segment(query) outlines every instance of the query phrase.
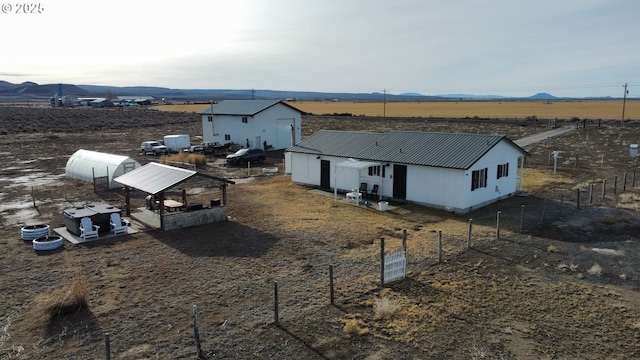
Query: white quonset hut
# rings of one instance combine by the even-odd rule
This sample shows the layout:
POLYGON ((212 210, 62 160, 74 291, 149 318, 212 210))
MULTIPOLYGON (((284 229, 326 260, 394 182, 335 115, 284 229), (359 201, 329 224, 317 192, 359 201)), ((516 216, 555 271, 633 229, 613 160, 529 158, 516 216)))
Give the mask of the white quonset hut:
POLYGON ((376 200, 391 200, 411 202, 458 213, 465 213, 522 191, 522 181, 525 151, 506 137, 500 135, 422 132, 416 131, 393 131, 386 133, 335 131, 321 130, 285 151, 285 173, 290 173, 294 183, 319 187, 323 189, 348 192, 366 186, 367 193, 374 193, 376 200))
POLYGON ((80 149, 73 154, 67 162, 65 169, 65 175, 70 178, 95 184, 98 182, 104 183, 109 189, 121 187, 121 185, 113 181, 113 179, 128 172, 137 168, 141 167, 140 163, 130 157, 80 149))

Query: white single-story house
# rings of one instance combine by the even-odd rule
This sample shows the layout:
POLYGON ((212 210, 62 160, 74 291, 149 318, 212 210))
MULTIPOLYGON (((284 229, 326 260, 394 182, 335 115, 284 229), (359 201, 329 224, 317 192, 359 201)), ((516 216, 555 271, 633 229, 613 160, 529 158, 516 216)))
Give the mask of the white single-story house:
POLYGON ((301 111, 280 100, 226 100, 213 104, 199 112, 202 116, 203 132, 203 142, 210 143, 216 142, 223 144, 236 143, 244 147, 272 149, 284 149, 296 144, 301 138, 301 111))
POLYGON ((526 151, 504 136, 498 135, 453 133, 439 133, 412 131, 394 131, 383 133, 336 131, 322 130, 287 149, 285 153, 285 173, 290 173, 294 183, 339 191, 349 192, 366 185, 368 193, 374 190, 377 200, 390 199, 415 203, 458 213, 465 213, 522 191, 522 175, 526 151))

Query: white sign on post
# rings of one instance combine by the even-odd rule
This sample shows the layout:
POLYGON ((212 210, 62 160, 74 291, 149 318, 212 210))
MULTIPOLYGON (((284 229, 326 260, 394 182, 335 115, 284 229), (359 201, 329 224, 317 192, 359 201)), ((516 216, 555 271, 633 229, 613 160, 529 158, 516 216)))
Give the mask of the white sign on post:
POLYGON ((554 164, 553 175, 557 174, 556 173, 557 165, 557 160, 559 155, 559 151, 555 150, 557 151, 553 151, 552 153, 554 160, 554 164))

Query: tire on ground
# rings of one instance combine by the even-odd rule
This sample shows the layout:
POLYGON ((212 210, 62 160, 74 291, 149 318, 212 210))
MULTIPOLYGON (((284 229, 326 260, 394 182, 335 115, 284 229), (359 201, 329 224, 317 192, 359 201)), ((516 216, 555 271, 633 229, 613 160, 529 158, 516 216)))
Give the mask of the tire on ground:
POLYGON ((21 236, 22 240, 30 241, 37 238, 50 235, 50 226, 47 224, 39 224, 35 225, 25 226, 21 228, 21 236))
POLYGON ((60 248, 63 244, 63 240, 62 236, 53 235, 55 236, 45 236, 37 238, 32 241, 33 249, 37 251, 47 251, 54 250, 60 248))

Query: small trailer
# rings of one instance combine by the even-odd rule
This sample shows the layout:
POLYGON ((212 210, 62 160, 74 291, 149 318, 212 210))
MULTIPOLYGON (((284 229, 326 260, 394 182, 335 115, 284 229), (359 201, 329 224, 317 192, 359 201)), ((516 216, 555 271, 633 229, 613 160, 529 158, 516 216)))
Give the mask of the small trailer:
POLYGON ((164 136, 164 144, 169 150, 169 152, 176 153, 180 152, 182 150, 189 148, 191 145, 190 140, 190 136, 187 134, 181 134, 177 135, 168 135, 164 136))

